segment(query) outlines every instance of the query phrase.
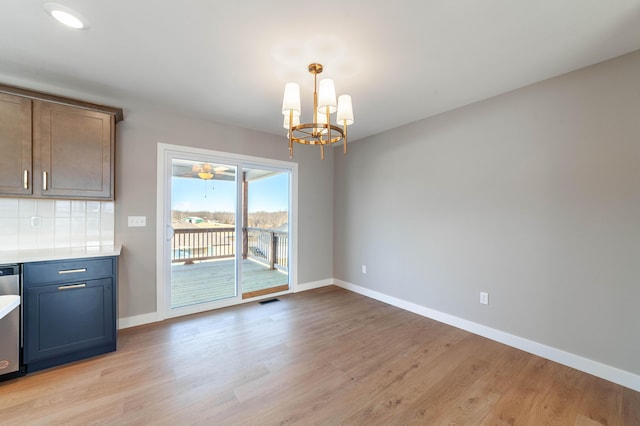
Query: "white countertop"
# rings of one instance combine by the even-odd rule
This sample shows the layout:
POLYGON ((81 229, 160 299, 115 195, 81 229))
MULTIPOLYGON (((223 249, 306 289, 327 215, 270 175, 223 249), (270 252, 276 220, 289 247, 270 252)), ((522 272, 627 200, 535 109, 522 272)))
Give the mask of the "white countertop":
POLYGON ((8 314, 17 306, 20 304, 20 295, 0 295, 0 319, 4 318, 8 314))
POLYGON ((114 256, 119 256, 121 252, 121 245, 104 245, 102 246, 79 247, 67 248, 33 249, 25 250, 0 251, 0 263, 21 263, 52 260, 60 260, 82 258, 114 256))

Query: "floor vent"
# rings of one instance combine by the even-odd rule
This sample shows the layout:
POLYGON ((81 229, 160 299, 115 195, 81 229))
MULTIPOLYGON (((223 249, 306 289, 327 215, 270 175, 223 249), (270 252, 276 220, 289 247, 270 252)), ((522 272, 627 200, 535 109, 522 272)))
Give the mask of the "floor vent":
POLYGON ((277 298, 271 298, 273 299, 269 299, 258 302, 263 305, 265 304, 274 303, 272 302, 277 302, 280 300, 277 298))

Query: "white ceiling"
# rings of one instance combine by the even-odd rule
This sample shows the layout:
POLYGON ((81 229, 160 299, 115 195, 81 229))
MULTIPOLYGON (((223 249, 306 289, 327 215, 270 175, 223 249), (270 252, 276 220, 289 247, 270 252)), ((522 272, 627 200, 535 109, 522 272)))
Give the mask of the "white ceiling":
POLYGON ((312 77, 307 71, 307 64, 320 61, 326 67, 322 76, 334 78, 338 94, 346 93, 352 95, 356 122, 348 129, 351 141, 640 49, 640 0, 330 0, 322 1, 244 0, 228 1, 198 0, 54 0, 81 13, 91 24, 89 32, 63 28, 44 13, 41 0, 2 0, 0 14, 0 82, 33 88, 56 87, 58 94, 85 93, 95 97, 148 103, 172 112, 284 135, 280 111, 284 83, 294 80, 301 84, 303 120, 310 120, 312 77))

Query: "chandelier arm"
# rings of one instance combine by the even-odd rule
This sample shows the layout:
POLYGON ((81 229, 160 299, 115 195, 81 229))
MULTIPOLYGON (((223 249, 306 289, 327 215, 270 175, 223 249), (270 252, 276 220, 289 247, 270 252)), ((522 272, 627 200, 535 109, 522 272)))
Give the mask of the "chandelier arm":
POLYGON ((310 145, 316 145, 320 144, 324 145, 328 145, 339 142, 344 139, 344 132, 342 128, 336 125, 330 125, 314 123, 304 123, 292 127, 293 135, 293 142, 310 145), (327 129, 332 128, 331 139, 322 138, 322 133, 315 131, 320 128, 327 129))
POLYGON ((308 131, 300 129, 299 131, 302 133, 303 133, 311 137, 315 137, 314 132, 312 131, 308 131))
POLYGON ((292 130, 293 124, 293 110, 290 110, 289 113, 289 134, 288 132, 289 138, 289 158, 292 158, 293 154, 293 128, 292 130))
MULTIPOLYGON (((318 122, 317 117, 317 112, 318 114, 317 107, 318 100, 317 87, 317 74, 323 70, 321 68, 320 71, 314 72, 313 71, 314 79, 314 89, 313 98, 314 102, 313 107, 313 123, 317 123, 318 122)), ((314 132, 315 134, 315 129, 314 132)))
POLYGON ((344 153, 346 156, 347 152, 347 126, 345 122, 344 127, 344 153))
POLYGON ((330 107, 328 106, 325 107, 326 115, 326 119, 328 135, 327 140, 330 141, 331 141, 331 134, 330 115, 330 107))

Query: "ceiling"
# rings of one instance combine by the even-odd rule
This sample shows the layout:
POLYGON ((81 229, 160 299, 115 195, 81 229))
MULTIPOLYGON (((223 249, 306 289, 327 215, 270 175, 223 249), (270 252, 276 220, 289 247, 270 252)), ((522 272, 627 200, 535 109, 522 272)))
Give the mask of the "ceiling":
POLYGON ((3 0, 0 16, 0 82, 36 89, 51 88, 61 95, 84 93, 84 100, 117 99, 127 114, 128 102, 151 105, 162 110, 258 130, 284 136, 280 110, 285 82, 296 81, 301 85, 303 121, 310 120, 313 78, 307 71, 307 64, 320 61, 326 69, 322 76, 334 78, 337 92, 352 95, 356 122, 348 130, 352 141, 640 49, 640 0, 394 0, 327 0, 323 2, 268 0, 211 1, 207 0, 164 1, 156 0, 54 0, 77 11, 89 21, 91 30, 81 31, 64 28, 45 13, 40 0, 3 0))
MULTIPOLYGON (((214 163, 209 163, 200 161, 181 159, 172 159, 172 176, 186 178, 199 178, 198 171, 207 168, 213 175, 212 179, 216 180, 231 181, 235 181, 236 177, 236 167, 231 165, 214 163)), ((242 173, 243 179, 250 182, 280 174, 281 172, 270 170, 264 170, 252 168, 243 168, 242 173)))

